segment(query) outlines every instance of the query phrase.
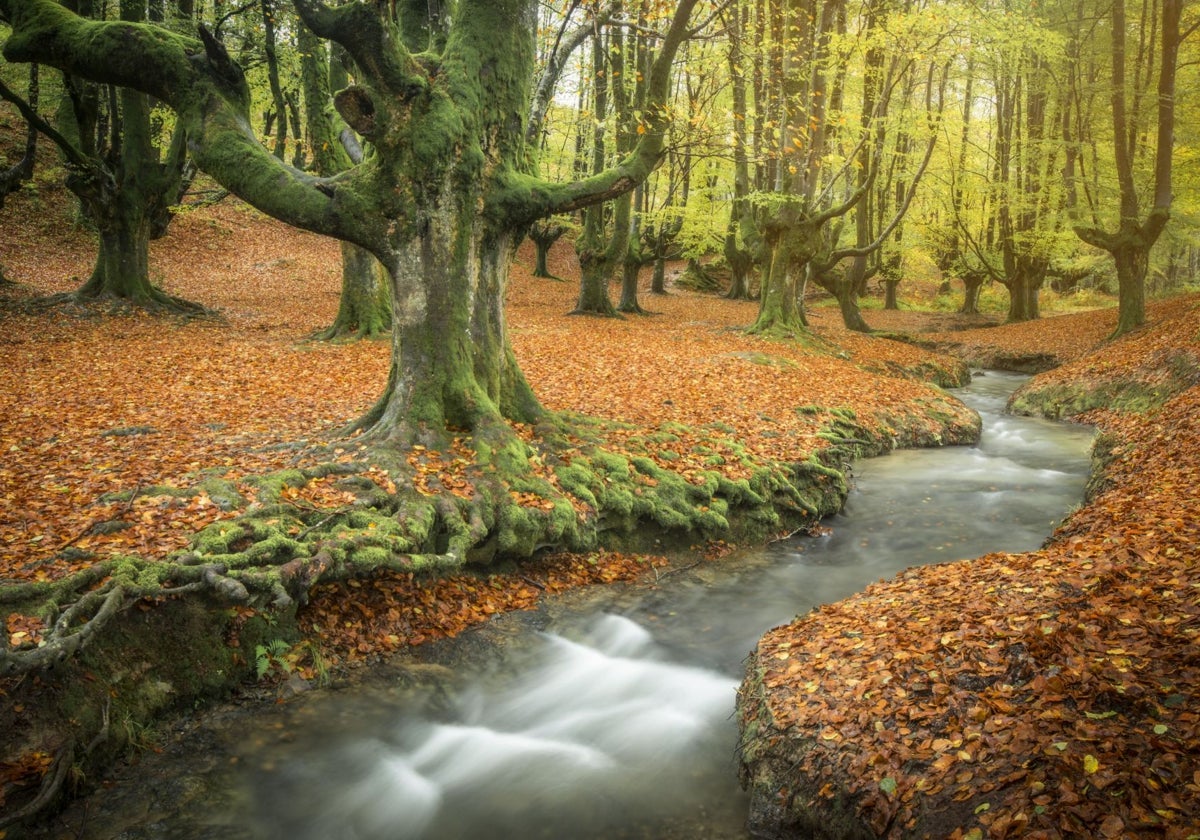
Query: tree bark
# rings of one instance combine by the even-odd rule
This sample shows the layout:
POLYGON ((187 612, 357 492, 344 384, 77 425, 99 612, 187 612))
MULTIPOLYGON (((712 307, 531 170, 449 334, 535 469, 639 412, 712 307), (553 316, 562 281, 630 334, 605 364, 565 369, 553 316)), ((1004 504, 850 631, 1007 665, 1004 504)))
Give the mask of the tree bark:
POLYGON ((967 271, 963 273, 962 281, 964 285, 964 301, 959 310, 960 314, 979 315, 979 302, 981 290, 987 276, 984 272, 967 271))
POLYGON ((558 240, 565 234, 568 229, 565 225, 545 220, 534 222, 530 229, 529 237, 535 244, 535 267, 532 276, 546 279, 561 280, 550 272, 548 266, 549 251, 558 240))
MULTIPOLYGON (((363 151, 349 128, 332 114, 332 88, 345 88, 349 79, 338 61, 332 60, 324 42, 303 26, 297 32, 301 55, 301 83, 304 95, 308 138, 313 149, 313 167, 320 176, 335 176, 362 161, 363 151)), ((313 335, 316 340, 369 339, 384 336, 392 327, 390 288, 386 271, 370 252, 353 243, 343 242, 341 246, 342 278, 338 312, 333 324, 313 335)))

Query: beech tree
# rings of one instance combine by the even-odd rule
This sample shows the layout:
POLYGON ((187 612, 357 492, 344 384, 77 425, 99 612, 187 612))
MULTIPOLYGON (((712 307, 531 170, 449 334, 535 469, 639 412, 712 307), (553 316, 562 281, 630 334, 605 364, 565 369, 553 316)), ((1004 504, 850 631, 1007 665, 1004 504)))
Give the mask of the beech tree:
MULTIPOLYGON (((537 0, 461 0, 452 8, 422 0, 330 6, 315 0, 294 0, 294 8, 313 33, 344 48, 357 71, 354 82, 333 97, 340 116, 372 146, 360 164, 330 178, 294 169, 262 146, 251 128, 246 78, 219 41, 202 27, 199 41, 145 23, 87 21, 51 0, 0 0, 0 14, 13 30, 2 50, 9 61, 47 63, 79 76, 142 91, 173 107, 197 165, 258 209, 293 225, 360 245, 381 262, 388 274, 393 313, 392 350, 387 385, 375 405, 352 425, 372 461, 402 478, 413 473, 408 453, 466 446, 474 462, 470 498, 447 492, 427 497, 408 485, 372 501, 387 514, 382 530, 345 538, 326 534, 327 520, 303 530, 311 545, 300 546, 273 520, 197 535, 197 553, 218 558, 222 585, 246 599, 246 586, 275 593, 280 605, 303 597, 314 580, 352 573, 358 552, 371 567, 450 568, 496 556, 529 557, 540 545, 594 546, 598 524, 581 521, 562 492, 534 473, 535 454, 512 426, 547 418, 516 362, 506 331, 503 299, 514 252, 533 220, 617 198, 645 179, 659 162, 663 145, 670 68, 698 0, 681 1, 665 19, 655 60, 648 73, 642 135, 626 157, 602 171, 562 184, 538 176, 536 149, 527 140, 535 61, 537 0), (299 561, 283 581, 252 571, 277 554, 299 561), (549 500, 549 508, 523 509, 517 494, 524 489, 549 500), (247 570, 231 582, 223 570, 247 570), (408 45, 429 44, 419 53, 408 45)), ((96 595, 109 609, 131 590, 118 585, 96 595)), ((79 641, 56 640, 43 657, 58 655, 79 641)))
MULTIPOLYGON (((171 219, 171 207, 181 199, 190 179, 182 126, 163 128, 153 112, 153 102, 143 93, 128 87, 108 87, 68 72, 64 80, 64 95, 53 120, 44 118, 35 109, 10 93, 0 95, 16 104, 28 121, 60 148, 68 171, 67 186, 80 201, 82 214, 98 233, 98 255, 91 276, 71 297, 78 299, 114 299, 150 307, 190 313, 204 312, 203 307, 169 295, 151 283, 149 268, 149 242, 163 235, 171 219)), ((147 3, 124 0, 117 7, 122 23, 136 24, 147 19, 147 3)), ((89 0, 75 4, 82 17, 100 16, 101 8, 89 0)))
POLYGON ((202 43, 148 24, 86 21, 49 0, 0 0, 0 9, 14 30, 3 50, 9 61, 47 63, 71 73, 157 96, 176 110, 198 165, 239 196, 266 213, 294 225, 356 243, 377 256, 391 279, 394 323, 393 356, 386 392, 360 423, 374 438, 406 443, 441 440, 447 425, 479 432, 501 426, 504 418, 528 421, 540 415, 540 407, 516 364, 505 333, 503 294, 514 250, 532 220, 621 196, 646 177, 658 162, 665 119, 658 106, 666 99, 669 69, 697 0, 681 2, 669 22, 647 84, 646 131, 631 154, 614 166, 573 183, 552 183, 538 177, 525 133, 532 93, 536 2, 529 0, 462 0, 451 17, 425 1, 329 6, 315 0, 296 0, 294 5, 305 25, 348 51, 361 76, 334 99, 343 119, 374 146, 376 154, 342 175, 322 179, 297 171, 272 156, 252 134, 247 116, 248 96, 243 74, 218 41, 202 30, 202 43), (444 33, 429 51, 413 53, 398 32, 410 27, 434 29, 444 33))
MULTIPOLYGON (((1169 220, 1172 201, 1172 159, 1174 135, 1175 85, 1179 47, 1187 33, 1181 31, 1182 0, 1145 0, 1140 5, 1140 24, 1137 29, 1138 44, 1133 56, 1129 56, 1125 0, 1117 0, 1111 5, 1110 85, 1111 138, 1119 208, 1115 222, 1111 220, 1104 197, 1080 188, 1080 147, 1094 139, 1076 134, 1068 149, 1066 170, 1069 204, 1077 211, 1076 235, 1085 242, 1108 252, 1114 260, 1118 277, 1119 315, 1114 337, 1138 327, 1145 322, 1145 282, 1151 250, 1169 220), (1155 76, 1154 149, 1142 149, 1143 139, 1149 136, 1149 88, 1155 76), (1139 185, 1137 166, 1139 156, 1151 162, 1152 175, 1139 185), (1144 218, 1141 195, 1150 194, 1144 218), (1158 67, 1152 66, 1157 47, 1158 67)), ((1090 122, 1082 118, 1077 122, 1081 129, 1090 122)), ((1074 73, 1071 80, 1078 86, 1079 77, 1074 73)))

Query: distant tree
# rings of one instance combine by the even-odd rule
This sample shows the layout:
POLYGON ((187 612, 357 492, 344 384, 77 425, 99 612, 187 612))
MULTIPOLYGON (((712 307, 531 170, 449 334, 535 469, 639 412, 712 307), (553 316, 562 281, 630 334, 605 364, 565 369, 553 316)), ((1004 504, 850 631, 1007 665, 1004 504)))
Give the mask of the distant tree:
MULTIPOLYGON (((30 65, 27 92, 24 100, 5 85, 0 78, 0 98, 17 105, 19 110, 28 115, 25 142, 22 157, 5 170, 0 172, 0 209, 4 207, 5 198, 33 177, 39 132, 34 120, 38 105, 40 91, 38 65, 30 65)), ((13 283, 6 276, 2 265, 0 265, 0 285, 13 283)))
MULTIPOLYGON (((332 90, 348 87, 349 79, 340 61, 332 58, 324 42, 305 27, 300 27, 298 35, 301 58, 301 82, 304 96, 307 133, 312 150, 312 168, 319 176, 332 177, 362 163, 365 153, 355 133, 334 112, 332 90)), ((370 252, 351 242, 341 241, 342 279, 338 312, 332 325, 317 332, 315 337, 321 340, 335 340, 375 338, 387 335, 391 329, 391 303, 386 271, 370 252)), ((282 158, 277 146, 276 156, 282 158)))
MULTIPOLYGON (((1076 124, 1080 130, 1071 137, 1066 167, 1069 201, 1078 218, 1074 231, 1080 239, 1109 253, 1115 262, 1119 289, 1119 314, 1114 336, 1121 335, 1145 323, 1145 287, 1150 251, 1170 219, 1172 199, 1172 168, 1177 60, 1181 43, 1190 31, 1181 31, 1182 0, 1143 0, 1139 5, 1138 47, 1131 56, 1127 44, 1129 31, 1124 0, 1111 3, 1110 91, 1113 161, 1119 196, 1117 219, 1103 227, 1107 201, 1081 188, 1078 146, 1095 138, 1080 136, 1091 123, 1083 117, 1076 124), (1150 162, 1149 199, 1144 218, 1137 169, 1139 158, 1150 162), (1154 100, 1153 149, 1143 149, 1142 142, 1150 133, 1150 100, 1154 100), (1153 66, 1155 40, 1157 36, 1157 68, 1153 66), (1156 75, 1154 96, 1147 94, 1156 75)), ((1075 102, 1083 102, 1080 76, 1073 74, 1075 102)))

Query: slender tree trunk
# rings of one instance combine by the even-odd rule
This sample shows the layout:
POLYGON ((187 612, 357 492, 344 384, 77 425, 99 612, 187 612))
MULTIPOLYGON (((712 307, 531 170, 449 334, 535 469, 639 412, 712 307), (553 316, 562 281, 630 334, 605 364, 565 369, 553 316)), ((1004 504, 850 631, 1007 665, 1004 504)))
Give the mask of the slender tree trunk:
POLYGON ((985 274, 981 272, 965 272, 962 279, 964 286, 964 301, 959 310, 959 314, 974 315, 979 315, 979 303, 981 290, 986 278, 985 274))
MULTIPOLYGON (((898 296, 898 288, 903 278, 903 255, 898 249, 884 255, 880 272, 883 279, 885 294, 884 310, 895 311, 899 309, 898 296)), ((897 246, 901 240, 898 228, 897 237, 897 246)))
POLYGON ((371 253, 351 243, 343 242, 341 246, 342 281, 338 312, 333 324, 312 336, 317 340, 360 339, 380 338, 387 334, 392 326, 389 284, 386 271, 371 253))
POLYGON ((660 255, 655 258, 650 290, 652 294, 666 295, 665 278, 666 258, 660 255))
MULTIPOLYGON (((267 62, 269 84, 272 97, 275 132, 273 154, 280 160, 284 160, 288 131, 288 119, 287 106, 280 83, 279 68, 276 47, 275 4, 270 0, 261 0, 261 10, 264 27, 265 54, 267 62)), ((268 119, 266 131, 270 132, 271 121, 268 119)))

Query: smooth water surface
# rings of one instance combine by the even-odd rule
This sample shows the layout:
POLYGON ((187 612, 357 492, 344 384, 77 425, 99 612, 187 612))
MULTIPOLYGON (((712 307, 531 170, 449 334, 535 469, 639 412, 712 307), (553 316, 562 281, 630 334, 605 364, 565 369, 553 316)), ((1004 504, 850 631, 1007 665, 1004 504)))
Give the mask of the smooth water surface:
POLYGON ((331 692, 307 698, 302 711, 271 723, 281 737, 234 739, 228 755, 190 773, 221 775, 220 812, 204 811, 207 793, 171 812, 178 778, 139 821, 122 818, 123 831, 81 836, 135 838, 240 836, 286 840, 450 840, 457 838, 743 838, 747 803, 736 782, 734 700, 744 658, 763 631, 913 565, 1037 548, 1081 495, 1089 466, 1090 429, 1000 414, 1008 395, 1025 377, 988 372, 959 394, 985 418, 979 446, 903 452, 859 463, 845 512, 826 521, 827 536, 789 540, 671 576, 653 589, 612 589, 586 596, 583 604, 479 656, 466 691, 422 708, 377 693, 331 692))

